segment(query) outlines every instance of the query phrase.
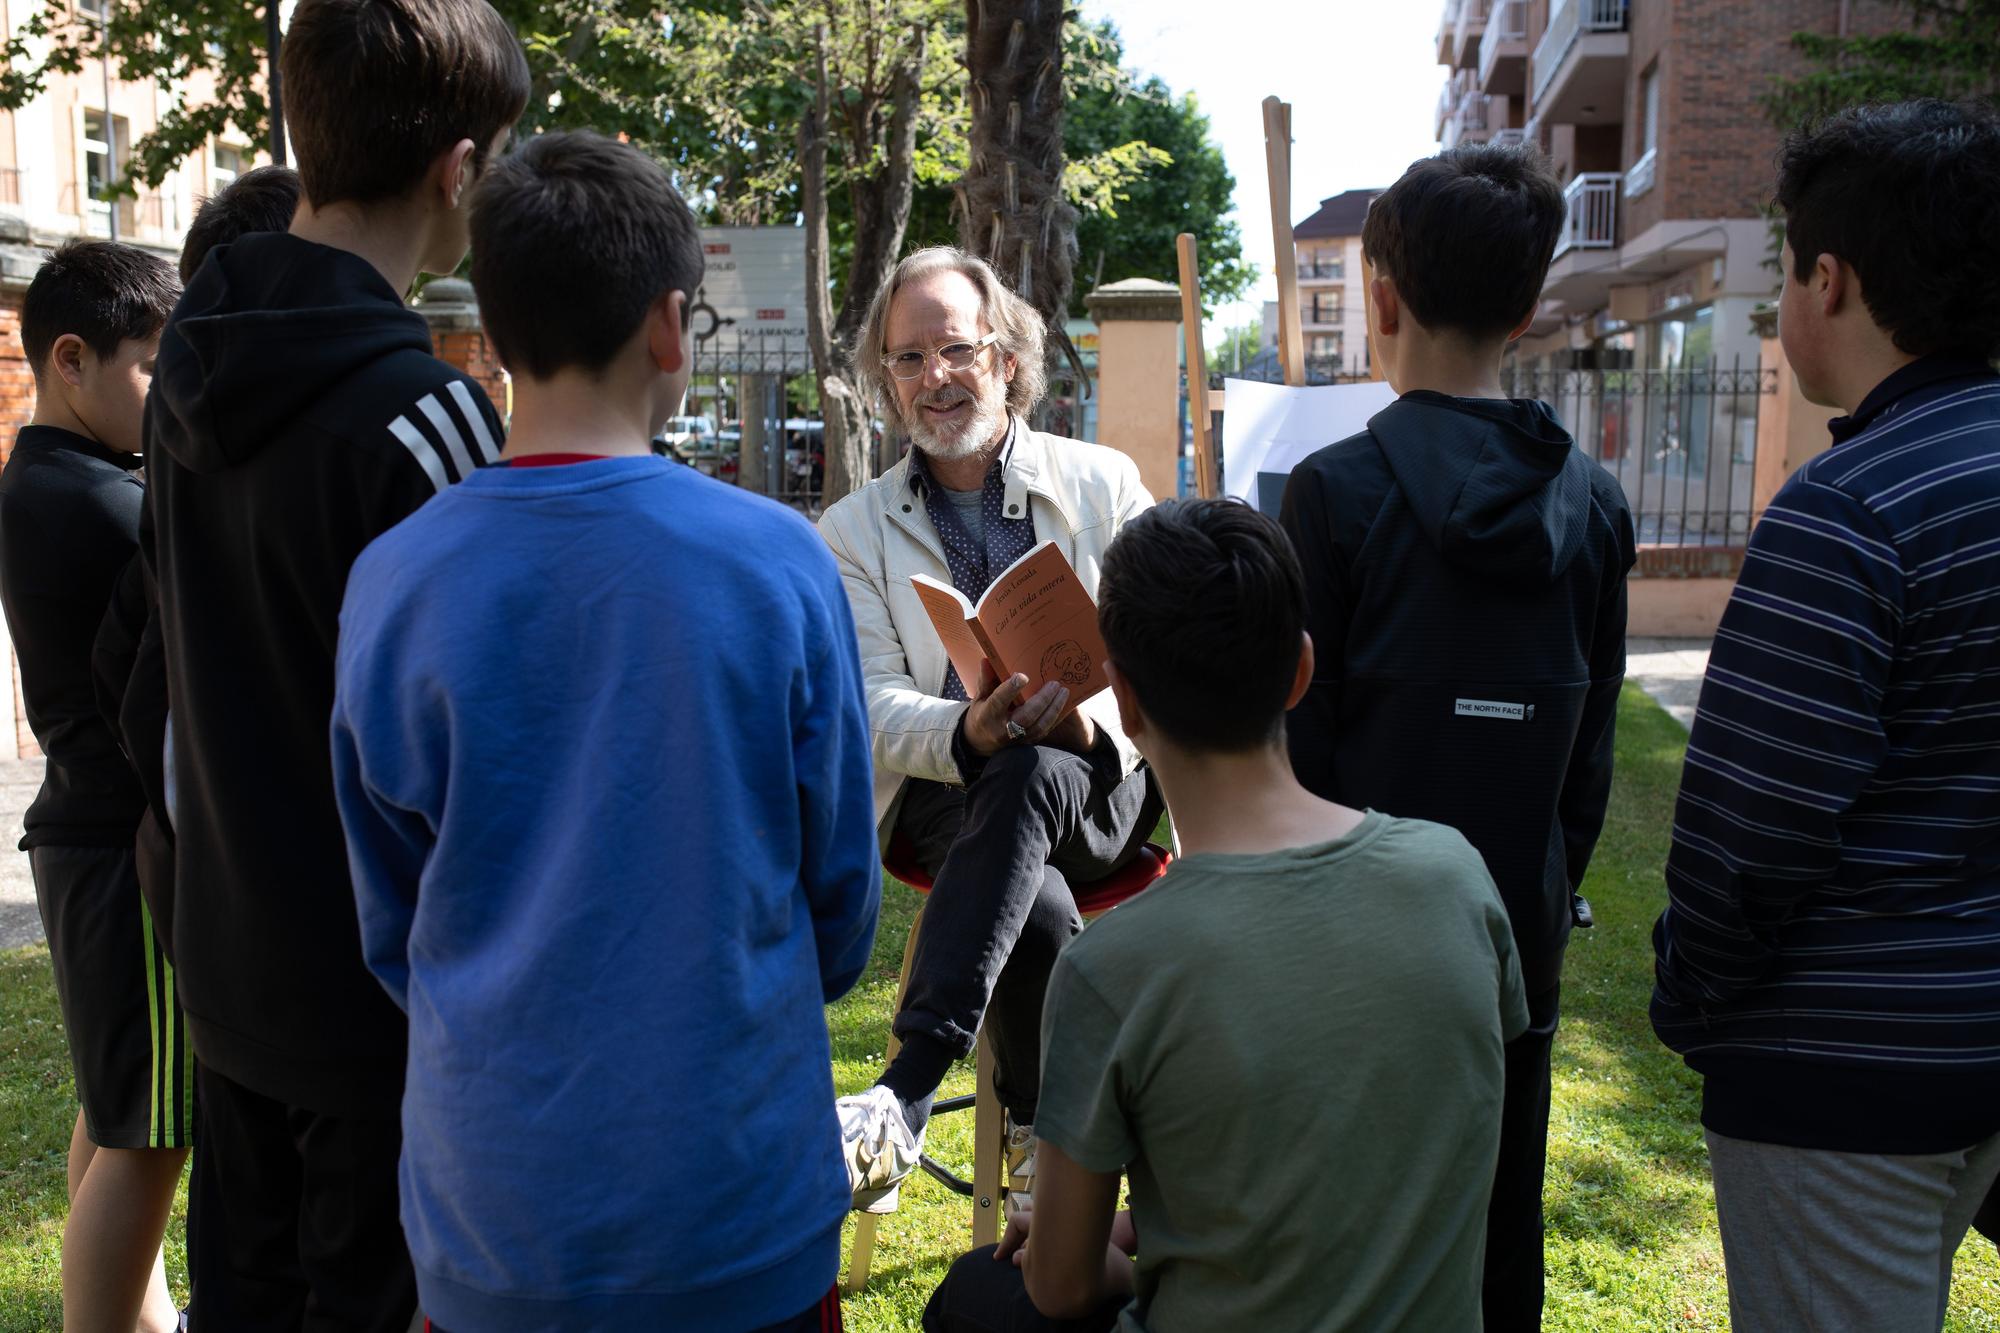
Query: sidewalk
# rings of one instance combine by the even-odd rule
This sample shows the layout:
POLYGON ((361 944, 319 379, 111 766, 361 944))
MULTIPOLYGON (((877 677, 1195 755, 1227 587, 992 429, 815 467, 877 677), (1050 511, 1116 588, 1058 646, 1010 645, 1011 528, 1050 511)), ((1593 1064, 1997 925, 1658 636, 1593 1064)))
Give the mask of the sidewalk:
POLYGON ((21 835, 23 814, 41 786, 43 761, 0 760, 0 949, 10 949, 41 941, 43 932, 35 900, 28 855, 16 849, 21 835))
POLYGON ((1710 641, 1706 639, 1662 639, 1632 638, 1627 643, 1627 679, 1637 684, 1656 700, 1685 728, 1691 728, 1701 684, 1708 662, 1710 641))

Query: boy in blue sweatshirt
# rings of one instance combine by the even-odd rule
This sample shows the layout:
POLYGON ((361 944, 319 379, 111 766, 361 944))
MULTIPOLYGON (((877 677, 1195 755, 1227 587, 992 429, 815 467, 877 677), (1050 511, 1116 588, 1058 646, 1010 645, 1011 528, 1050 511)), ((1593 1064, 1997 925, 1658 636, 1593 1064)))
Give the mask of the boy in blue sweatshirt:
POLYGON ((687 318, 704 266, 696 222, 660 167, 635 150, 592 134, 546 134, 492 167, 472 203, 473 280, 487 331, 518 386, 505 466, 478 471, 370 545, 353 567, 341 616, 332 757, 367 964, 411 1021, 399 1186, 422 1306, 436 1329, 478 1333, 547 1328, 745 1330, 839 1327, 834 1285, 849 1188, 841 1160, 823 1005, 849 990, 869 957, 879 897, 867 721, 854 633, 833 561, 811 527, 790 511, 652 455, 649 442, 680 407, 690 374, 687 318))

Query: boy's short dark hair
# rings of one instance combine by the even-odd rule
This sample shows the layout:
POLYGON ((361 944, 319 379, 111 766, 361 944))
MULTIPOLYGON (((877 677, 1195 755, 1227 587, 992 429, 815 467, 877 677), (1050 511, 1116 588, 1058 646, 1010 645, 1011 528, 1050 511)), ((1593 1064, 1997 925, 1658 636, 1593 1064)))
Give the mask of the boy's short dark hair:
POLYGON ((635 148, 587 131, 536 135, 494 166, 476 189, 471 207, 471 276, 485 329, 510 372, 544 379, 567 367, 601 371, 638 328, 648 307, 670 290, 687 293, 689 311, 703 278, 705 262, 696 220, 660 165, 635 148))
POLYGON ((1539 153, 1528 147, 1463 145, 1414 163, 1394 185, 1373 201, 1363 224, 1362 253, 1379 274, 1392 280, 1403 305, 1420 325, 1433 332, 1452 331, 1478 341, 1505 337, 1536 307, 1567 214, 1562 190, 1539 153))
POLYGON ((248 233, 288 231, 302 190, 299 175, 288 167, 266 165, 246 172, 217 193, 203 200, 185 238, 178 266, 182 283, 189 282, 211 249, 230 243, 248 233))
POLYGON ((1847 109, 1790 136, 1780 155, 1777 203, 1784 213, 1796 279, 1806 279, 1820 254, 1832 254, 1854 267, 1869 314, 1903 353, 1919 356, 1942 352, 1969 352, 1988 359, 2000 357, 2000 117, 1990 106, 1926 99, 1847 109))
POLYGON ((1279 741, 1288 697, 1297 670, 1306 611, 1303 573, 1289 541, 1277 523, 1236 499, 1166 500, 1124 525, 1105 554, 1098 589, 1100 626, 1114 667, 1130 684, 1149 722, 1178 745, 1197 751, 1241 752, 1279 741))
POLYGON ((474 168, 483 168, 489 143, 523 114, 529 89, 529 73, 520 43, 504 19, 486 0, 300 0, 282 42, 280 64, 282 106, 307 198, 318 208, 341 201, 370 203, 410 191, 439 155, 464 138, 475 143, 474 168))
POLYGON ((114 356, 123 341, 149 338, 163 327, 182 290, 173 268, 162 257, 134 246, 110 241, 78 238, 57 246, 33 276, 22 303, 20 325, 24 350, 38 385, 55 341, 67 333, 78 336, 100 359, 114 356))

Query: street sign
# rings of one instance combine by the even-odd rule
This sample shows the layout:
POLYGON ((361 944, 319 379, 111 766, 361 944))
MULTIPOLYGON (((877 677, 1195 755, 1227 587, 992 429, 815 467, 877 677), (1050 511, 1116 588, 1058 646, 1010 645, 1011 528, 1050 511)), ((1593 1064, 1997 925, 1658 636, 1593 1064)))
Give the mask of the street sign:
POLYGON ((697 337, 739 335, 753 342, 764 336, 773 344, 783 341, 803 342, 807 335, 805 307, 805 231, 798 226, 704 227, 700 229, 706 267, 703 285, 697 297, 693 331, 697 337))

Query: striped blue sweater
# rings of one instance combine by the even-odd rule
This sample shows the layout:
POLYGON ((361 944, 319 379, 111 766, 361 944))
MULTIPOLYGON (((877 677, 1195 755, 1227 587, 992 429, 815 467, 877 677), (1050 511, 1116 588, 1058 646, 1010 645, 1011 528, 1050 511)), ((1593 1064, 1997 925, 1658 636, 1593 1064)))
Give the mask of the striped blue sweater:
POLYGON ((1703 1124, 1730 1137, 1844 1151, 1915 1154, 1962 1148, 2000 1129, 2000 378, 1979 362, 1937 357, 1906 367, 1878 386, 1852 418, 1834 422, 1836 445, 1788 480, 1754 531, 1742 572, 1718 632, 1688 748, 1666 876, 1670 903, 1656 927, 1655 1032, 1705 1077, 1703 1124))

